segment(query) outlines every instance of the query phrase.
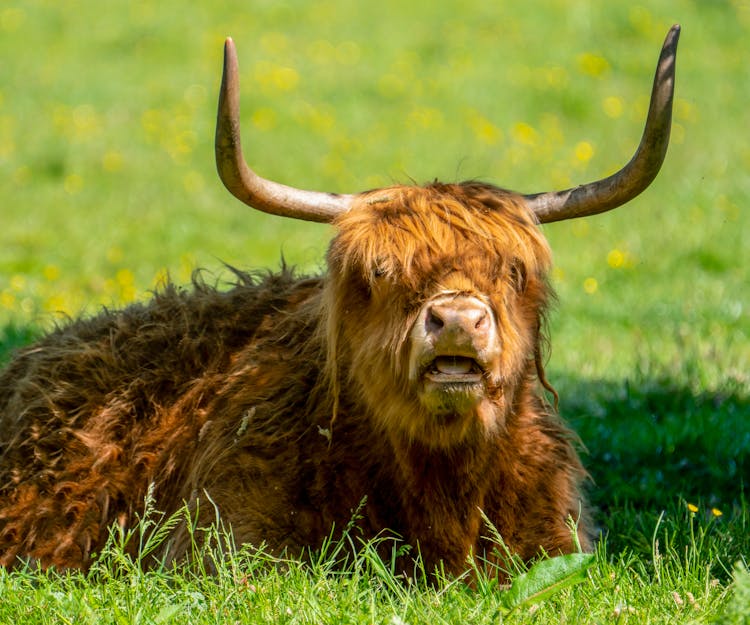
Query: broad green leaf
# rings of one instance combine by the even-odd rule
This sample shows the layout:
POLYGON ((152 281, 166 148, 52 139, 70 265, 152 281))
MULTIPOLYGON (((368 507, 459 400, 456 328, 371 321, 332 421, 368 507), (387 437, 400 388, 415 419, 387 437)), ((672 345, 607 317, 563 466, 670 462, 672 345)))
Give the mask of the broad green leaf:
POLYGON ((184 605, 180 604, 165 604, 159 611, 154 620, 155 623, 159 624, 163 623, 167 623, 173 620, 180 612, 183 609, 184 605))
POLYGON ((511 587, 503 596, 502 601, 505 608, 510 612, 525 604, 540 602, 562 590, 584 581, 586 577, 585 573, 595 560, 593 554, 575 553, 544 560, 537 562, 525 573, 516 578, 511 587))
POLYGON ((720 621, 721 625, 746 625, 750 624, 750 570, 741 562, 737 562, 734 567, 731 599, 727 605, 720 621))

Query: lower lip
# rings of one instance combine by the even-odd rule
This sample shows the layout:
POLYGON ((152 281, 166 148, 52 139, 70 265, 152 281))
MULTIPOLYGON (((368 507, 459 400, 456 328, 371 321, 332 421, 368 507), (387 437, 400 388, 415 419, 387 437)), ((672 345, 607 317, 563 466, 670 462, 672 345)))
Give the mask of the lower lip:
POLYGON ((435 372, 429 372, 424 375, 425 379, 431 382, 439 384, 476 384, 480 383, 482 379, 482 375, 477 373, 459 374, 451 374, 435 372))

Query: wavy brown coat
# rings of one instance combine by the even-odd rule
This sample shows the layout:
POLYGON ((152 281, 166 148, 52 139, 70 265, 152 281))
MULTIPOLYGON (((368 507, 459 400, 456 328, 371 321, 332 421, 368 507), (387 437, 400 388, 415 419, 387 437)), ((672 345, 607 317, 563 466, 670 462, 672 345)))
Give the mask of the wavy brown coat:
MULTIPOLYGON (((275 554, 297 555, 347 526, 365 498, 356 522, 364 539, 392 533, 419 549, 428 569, 441 564, 454 575, 466 570, 469 556, 494 557, 481 516, 486 515, 512 552, 524 558, 591 547, 590 528, 579 486, 585 475, 566 429, 542 398, 544 321, 551 296, 549 284, 550 252, 536 222, 599 212, 590 199, 607 190, 592 185, 567 192, 523 197, 482 183, 399 186, 347 197, 299 192, 259 178, 241 162, 236 110, 220 111, 216 145, 221 177, 236 196, 264 210, 332 222, 338 231, 329 248, 326 274, 302 279, 286 269, 276 274, 237 274, 235 287, 222 292, 196 279, 191 290, 168 285, 149 302, 71 322, 19 352, 0 376, 0 565, 13 566, 21 557, 47 566, 86 568, 105 542, 110 526, 132 527, 143 512, 145 494, 152 487, 157 509, 171 514, 186 504, 201 524, 213 521, 217 512, 237 543, 265 544, 275 554), (578 523, 577 535, 569 527, 570 518, 578 523)), ((639 153, 653 151, 648 126, 662 128, 669 101, 654 102, 639 153)), ((187 528, 177 526, 162 556, 181 559, 190 547, 187 528)), ((232 100, 231 49, 228 43, 228 76, 221 101, 232 100)), ((672 29, 665 50, 673 72, 677 29, 672 29)), ((627 181, 636 194, 645 183, 627 181)))

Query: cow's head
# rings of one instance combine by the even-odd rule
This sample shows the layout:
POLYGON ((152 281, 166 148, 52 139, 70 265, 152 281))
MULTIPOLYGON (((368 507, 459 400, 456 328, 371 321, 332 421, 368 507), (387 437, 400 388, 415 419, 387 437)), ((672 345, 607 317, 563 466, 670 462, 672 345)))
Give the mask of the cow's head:
POLYGON ((548 297, 546 276, 550 263, 549 249, 522 197, 477 182, 451 186, 437 183, 423 187, 407 186, 378 190, 358 197, 351 210, 335 219, 338 232, 329 249, 326 294, 323 305, 329 354, 328 361, 342 383, 362 397, 386 432, 443 446, 462 439, 495 431, 501 424, 506 405, 538 348, 540 319, 548 297))
POLYGON ((217 165, 221 179, 236 197, 259 210, 285 216, 332 223, 339 229, 327 253, 329 270, 322 312, 323 330, 328 348, 326 367, 336 397, 343 384, 372 410, 384 432, 442 447, 473 437, 484 436, 501 428, 515 393, 534 370, 545 384, 540 355, 541 324, 550 293, 547 280, 551 254, 536 224, 602 213, 629 201, 651 183, 663 162, 669 140, 678 26, 668 33, 659 59, 644 134, 635 155, 625 167, 608 178, 560 192, 519 195, 488 185, 476 183, 399 186, 353 195, 341 195, 299 190, 258 177, 245 163, 240 147, 237 60, 232 40, 227 40, 216 136, 217 165))

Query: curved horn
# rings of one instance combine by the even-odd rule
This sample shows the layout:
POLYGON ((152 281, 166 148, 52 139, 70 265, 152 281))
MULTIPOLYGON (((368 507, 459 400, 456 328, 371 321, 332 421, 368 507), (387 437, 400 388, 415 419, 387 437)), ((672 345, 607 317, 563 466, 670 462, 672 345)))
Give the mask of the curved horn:
POLYGON ((658 61, 645 128, 640 144, 631 161, 615 174, 601 180, 562 191, 536 194, 525 196, 527 203, 541 223, 550 222, 592 215, 613 209, 627 202, 646 189, 656 176, 664 160, 669 140, 673 99, 676 50, 680 32, 680 25, 674 25, 667 35, 658 61))
POLYGON ((354 197, 350 195, 342 195, 296 189, 260 177, 245 163, 242 152, 240 134, 238 60, 233 40, 229 38, 225 41, 223 74, 219 99, 215 140, 215 154, 218 173, 226 188, 237 198, 252 207, 271 214, 318 222, 330 222, 339 214, 349 209, 354 197))

